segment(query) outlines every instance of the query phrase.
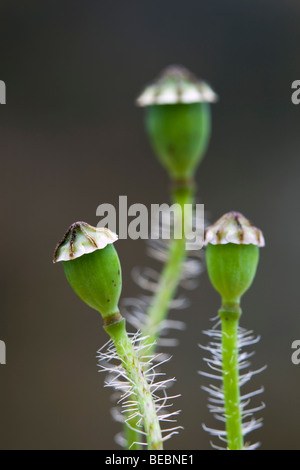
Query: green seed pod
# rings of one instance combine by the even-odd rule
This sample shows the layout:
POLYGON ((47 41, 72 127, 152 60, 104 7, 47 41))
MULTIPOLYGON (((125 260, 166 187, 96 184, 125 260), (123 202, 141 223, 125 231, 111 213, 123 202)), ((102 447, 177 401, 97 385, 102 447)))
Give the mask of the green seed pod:
POLYGON ((206 258, 208 273, 211 283, 221 296, 224 304, 229 305, 239 304, 241 296, 246 292, 251 285, 255 276, 259 258, 259 247, 264 246, 264 238, 262 232, 251 224, 243 215, 237 212, 230 212, 221 217, 216 223, 206 229, 205 234, 206 258))
POLYGON ((61 242, 56 246, 53 262, 62 261, 65 274, 69 283, 77 295, 87 304, 91 307, 100 312, 104 320, 114 316, 119 312, 118 306, 122 285, 120 262, 116 251, 112 243, 117 240, 117 236, 108 229, 104 228, 95 228, 84 222, 77 222, 70 226, 61 242))
POLYGON ((210 103, 217 101, 217 96, 205 82, 200 81, 184 68, 179 66, 171 66, 164 71, 156 82, 146 87, 136 101, 139 106, 146 107, 146 127, 154 150, 159 160, 169 173, 172 179, 179 180, 186 180, 192 178, 197 167, 202 159, 209 140, 211 126, 210 103))

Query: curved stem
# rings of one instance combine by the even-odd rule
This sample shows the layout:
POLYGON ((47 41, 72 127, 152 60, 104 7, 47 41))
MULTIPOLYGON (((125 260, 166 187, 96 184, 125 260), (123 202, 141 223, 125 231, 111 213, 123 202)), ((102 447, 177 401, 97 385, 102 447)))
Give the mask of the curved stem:
POLYGON ((143 330, 143 334, 148 337, 147 342, 150 344, 154 343, 157 339, 161 330, 162 322, 166 319, 171 302, 173 299, 181 278, 183 263, 186 256, 186 241, 185 236, 186 230, 191 229, 188 225, 186 218, 188 212, 187 209, 190 209, 188 220, 192 215, 192 209, 194 190, 194 186, 189 182, 184 182, 173 191, 173 204, 176 204, 178 209, 175 213, 174 225, 178 224, 181 229, 181 236, 178 238, 173 238, 170 243, 167 261, 162 271, 156 292, 153 298, 147 314, 147 323, 143 330))
POLYGON ((239 374, 238 355, 238 329, 240 310, 235 312, 225 308, 218 311, 221 318, 222 334, 222 358, 223 380, 224 402, 226 424, 227 444, 228 450, 242 450, 244 445, 243 438, 240 399, 239 374))
MULTIPOLYGON (((186 240, 184 235, 189 228, 184 215, 192 216, 192 205, 194 201, 194 183, 191 181, 183 181, 173 190, 172 199, 173 204, 178 205, 178 209, 175 213, 175 217, 174 224, 178 223, 181 228, 181 236, 178 238, 173 238, 170 243, 167 261, 163 268, 158 285, 157 290, 147 313, 147 322, 142 331, 143 336, 147 337, 145 343, 149 344, 148 354, 150 355, 154 353, 155 348, 154 344, 158 337, 161 329, 162 323, 166 318, 169 310, 170 303, 174 297, 182 274, 182 268, 186 255, 186 240), (190 205, 190 213, 183 211, 186 204, 190 205)), ((133 419, 132 427, 126 427, 125 432, 125 436, 127 443, 127 448, 138 450, 140 448, 134 444, 137 440, 137 431, 135 431, 135 423, 133 419)))
POLYGON ((109 324, 104 327, 106 331, 110 336, 114 343, 118 355, 126 372, 128 379, 132 386, 132 395, 137 404, 139 416, 143 421, 144 430, 146 434, 147 442, 149 450, 162 450, 162 436, 159 421, 150 388, 144 374, 144 367, 137 356, 135 351, 126 331, 125 324, 125 320, 121 319, 115 323, 109 324))

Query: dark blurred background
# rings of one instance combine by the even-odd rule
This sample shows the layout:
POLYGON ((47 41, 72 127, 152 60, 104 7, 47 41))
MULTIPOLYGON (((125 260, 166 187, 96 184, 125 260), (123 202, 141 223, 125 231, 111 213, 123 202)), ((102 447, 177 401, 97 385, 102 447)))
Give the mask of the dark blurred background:
MULTIPOLYGON (((127 195, 129 204, 137 202, 147 204, 168 202, 168 178, 151 151, 143 125, 143 111, 134 106, 135 97, 144 85, 169 64, 181 63, 211 84, 220 97, 219 103, 213 106, 213 133, 208 153, 197 174, 198 201, 203 202, 211 222, 229 210, 240 210, 264 231, 267 244, 262 250, 258 273, 252 288, 244 298, 242 325, 263 336, 253 359, 253 367, 269 366, 249 385, 248 390, 264 385, 264 427, 248 437, 251 442, 262 441, 262 449, 299 449, 300 413, 299 393, 300 367, 291 363, 291 341, 300 338, 299 279, 299 240, 300 108, 291 103, 291 83, 300 77, 300 6, 297 0, 220 0, 110 1, 1 1, 0 79, 7 85, 7 104, 0 107, 1 222, 1 294, 0 339, 6 342, 8 364, 0 366, 0 445, 2 449, 118 449, 112 438, 120 428, 110 417, 110 391, 103 387, 104 376, 97 373, 96 352, 107 340, 100 317, 76 298, 64 278, 62 267, 51 263, 55 245, 71 222, 82 220, 97 225, 96 209, 103 201, 117 206, 119 195, 127 195)), ((208 341, 202 334, 219 307, 219 299, 203 273, 198 288, 190 294, 191 307, 170 315, 186 321, 187 331, 179 333, 180 347, 173 350, 173 360, 166 368, 168 375, 178 377, 172 392, 183 394, 175 405, 182 410, 180 422, 185 429, 165 445, 167 449, 210 449, 210 437, 202 429, 203 421, 209 426, 220 426, 207 411, 207 397, 200 387, 209 383, 196 372, 204 367, 198 343, 208 341)), ((133 266, 156 265, 145 255, 145 241, 120 240, 117 246, 123 269, 125 298, 141 293, 130 277, 133 266)))

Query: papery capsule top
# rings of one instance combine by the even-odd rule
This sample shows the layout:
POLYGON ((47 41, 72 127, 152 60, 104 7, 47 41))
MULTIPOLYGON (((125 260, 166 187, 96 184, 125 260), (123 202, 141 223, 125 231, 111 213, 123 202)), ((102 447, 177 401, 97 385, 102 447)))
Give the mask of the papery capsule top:
POLYGON ((252 244, 261 247, 265 246, 265 242, 263 234, 261 230, 251 224, 251 222, 239 212, 232 211, 224 215, 212 225, 205 230, 204 241, 204 245, 210 244, 215 245, 220 245, 229 243, 247 245, 252 244))
POLYGON ((137 105, 143 107, 154 105, 188 103, 211 102, 215 102, 219 99, 215 93, 207 83, 197 78, 192 73, 182 66, 174 65, 166 68, 154 82, 145 87, 143 91, 136 100, 137 105))
POLYGON ((57 245, 54 253, 53 260, 54 263, 61 261, 67 261, 75 259, 85 254, 91 253, 96 250, 105 248, 109 244, 114 243, 118 238, 116 234, 107 228, 97 228, 90 225, 85 222, 75 222, 68 229, 62 240, 57 245))

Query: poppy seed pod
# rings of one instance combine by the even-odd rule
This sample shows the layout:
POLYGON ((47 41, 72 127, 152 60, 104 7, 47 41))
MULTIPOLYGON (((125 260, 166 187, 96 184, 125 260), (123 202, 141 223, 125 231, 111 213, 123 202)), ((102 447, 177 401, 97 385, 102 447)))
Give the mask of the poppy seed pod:
POLYGON ((76 222, 69 227, 64 237, 58 245, 55 250, 53 262, 62 261, 66 277, 69 283, 77 295, 87 304, 94 309, 100 312, 104 320, 115 315, 119 312, 118 306, 122 285, 120 262, 116 251, 113 244, 117 239, 117 236, 107 228, 95 228, 84 222, 76 222))
POLYGON ((251 224, 243 215, 237 212, 229 212, 222 217, 214 224, 206 229, 204 243, 206 246, 206 258, 208 273, 211 283, 221 296, 225 305, 239 304, 241 296, 246 292, 251 285, 255 276, 259 258, 259 247, 264 246, 264 238, 262 232, 251 224))
POLYGON ((169 173, 172 179, 179 180, 186 180, 192 178, 197 166, 200 162, 206 149, 210 135, 211 122, 210 109, 210 103, 216 101, 217 97, 209 85, 198 79, 182 66, 172 66, 167 68, 155 82, 146 87, 137 100, 137 106, 146 107, 146 127, 153 147, 159 160, 169 173))

